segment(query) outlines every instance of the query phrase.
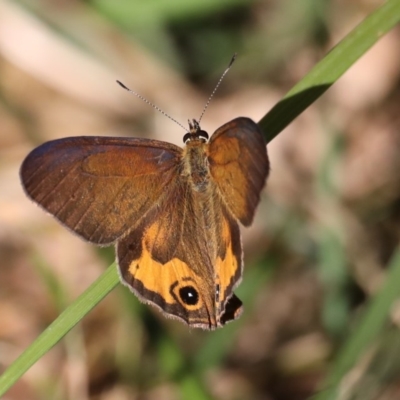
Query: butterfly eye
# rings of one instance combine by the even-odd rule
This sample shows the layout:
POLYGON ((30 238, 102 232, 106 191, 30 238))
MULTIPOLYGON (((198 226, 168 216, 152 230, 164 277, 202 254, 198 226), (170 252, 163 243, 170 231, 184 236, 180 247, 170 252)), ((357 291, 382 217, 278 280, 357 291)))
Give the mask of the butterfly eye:
POLYGON ((209 137, 208 133, 205 131, 204 130, 200 130, 198 133, 198 137, 202 139, 206 139, 204 140, 208 141, 209 137))
POLYGON ((198 303, 199 299, 199 295, 196 289, 192 286, 186 286, 179 289, 179 293, 180 297, 183 302, 184 303, 188 305, 195 305, 198 303))
POLYGON ((183 142, 186 144, 187 142, 191 140, 191 135, 190 133, 186 133, 183 138, 183 142))

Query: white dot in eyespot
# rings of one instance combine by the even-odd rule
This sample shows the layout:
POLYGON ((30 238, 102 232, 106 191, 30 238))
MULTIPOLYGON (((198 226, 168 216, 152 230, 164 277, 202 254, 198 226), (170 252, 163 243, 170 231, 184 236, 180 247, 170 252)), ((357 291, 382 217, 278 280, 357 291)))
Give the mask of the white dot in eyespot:
POLYGON ((199 295, 197 291, 193 286, 189 285, 190 286, 186 286, 179 289, 179 294, 181 299, 185 304, 190 305, 196 305, 199 301, 199 295))

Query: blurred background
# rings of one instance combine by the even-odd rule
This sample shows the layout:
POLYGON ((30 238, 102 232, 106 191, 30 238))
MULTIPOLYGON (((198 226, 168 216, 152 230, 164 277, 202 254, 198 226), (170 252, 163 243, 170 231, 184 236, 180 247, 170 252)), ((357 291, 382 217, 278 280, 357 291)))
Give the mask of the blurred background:
MULTIPOLYGON (((387 263, 400 239, 400 51, 400 31, 398 27, 385 36, 322 97, 268 145, 272 171, 252 228, 242 230, 245 255, 244 278, 236 292, 246 305, 242 318, 213 333, 189 329, 178 321, 168 320, 150 307, 141 305, 121 284, 62 341, 29 370, 6 395, 8 400, 25 399, 123 400, 128 399, 303 400, 317 392, 328 368, 371 296, 381 287, 387 263)), ((115 0, 43 0, 31 1, 0 0, 0 374, 53 320, 99 276, 114 259, 114 249, 99 249, 76 238, 25 197, 19 180, 18 169, 30 150, 47 140, 78 135, 145 137, 181 144, 184 130, 114 83, 120 80, 185 125, 188 118, 196 118, 235 51, 239 55, 202 120, 202 128, 210 133, 238 115, 258 120, 340 40, 382 2, 377 0, 222 0, 155 0, 151 1, 115 0)), ((374 347, 368 351, 343 384, 342 399, 400 399, 400 337, 397 330, 399 311, 394 305, 391 320, 374 347)))

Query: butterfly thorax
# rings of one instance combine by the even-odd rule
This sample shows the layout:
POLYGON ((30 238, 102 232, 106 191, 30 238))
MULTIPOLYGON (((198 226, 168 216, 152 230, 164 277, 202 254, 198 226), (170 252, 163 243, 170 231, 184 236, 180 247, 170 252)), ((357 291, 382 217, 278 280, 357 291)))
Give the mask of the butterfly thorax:
POLYGON ((207 154, 207 148, 208 144, 202 139, 198 139, 196 140, 192 140, 186 144, 183 154, 183 172, 192 184, 195 191, 202 192, 207 191, 210 178, 209 165, 207 154))

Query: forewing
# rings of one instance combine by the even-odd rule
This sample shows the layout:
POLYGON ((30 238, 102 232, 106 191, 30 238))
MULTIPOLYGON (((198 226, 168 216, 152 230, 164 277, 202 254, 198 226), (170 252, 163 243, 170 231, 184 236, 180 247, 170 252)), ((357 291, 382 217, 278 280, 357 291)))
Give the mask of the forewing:
POLYGON ((253 219, 256 207, 259 202, 261 192, 269 172, 269 162, 265 144, 261 130, 256 123, 249 119, 241 117, 233 120, 219 128, 211 137, 208 149, 208 156, 211 175, 218 187, 223 199, 232 214, 246 226, 250 225, 253 219))
POLYGON ((168 143, 144 139, 99 137, 76 137, 50 141, 34 149, 23 162, 20 172, 22 183, 29 197, 53 215, 62 223, 83 238, 91 242, 102 245, 113 243, 139 222, 152 206, 156 205, 165 187, 176 177, 182 150, 178 147, 168 143))

